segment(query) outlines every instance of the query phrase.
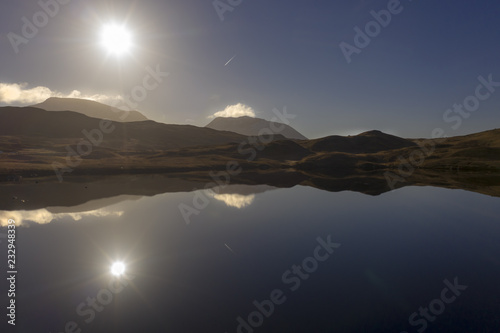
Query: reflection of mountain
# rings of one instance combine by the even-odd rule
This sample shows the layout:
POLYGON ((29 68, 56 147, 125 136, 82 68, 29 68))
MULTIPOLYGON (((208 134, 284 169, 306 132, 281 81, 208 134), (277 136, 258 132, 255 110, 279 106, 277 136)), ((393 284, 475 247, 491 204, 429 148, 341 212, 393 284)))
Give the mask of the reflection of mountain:
MULTIPOLYGON (((136 201, 144 197, 144 195, 119 195, 90 200, 84 203, 71 206, 49 206, 44 208, 32 209, 29 207, 38 207, 32 204, 31 200, 39 200, 35 196, 30 199, 25 199, 29 196, 21 195, 21 197, 13 197, 12 202, 21 205, 16 208, 21 210, 0 210, 0 226, 5 226, 10 218, 14 219, 18 224, 23 224, 27 221, 39 224, 46 224, 60 219, 67 218, 77 221, 84 217, 95 216, 93 217, 115 216, 120 217, 123 212, 110 207, 128 201, 136 201)), ((256 194, 276 189, 275 187, 264 185, 227 185, 223 187, 219 186, 205 191, 208 196, 224 203, 229 207, 241 209, 252 204, 255 198, 256 194)), ((148 188, 144 190, 151 195, 163 194, 163 192, 179 192, 185 185, 185 189, 200 185, 193 182, 185 182, 170 178, 163 178, 155 178, 154 182, 145 182, 143 185, 148 188), (171 184, 171 186, 160 190, 152 190, 154 184, 162 183, 162 181, 166 181, 163 185, 171 184)), ((57 189, 52 187, 56 196, 60 196, 60 203, 64 202, 63 198, 65 194, 57 189)), ((85 189, 94 188, 94 185, 98 185, 97 181, 94 183, 83 183, 85 189)), ((105 185, 119 191, 118 186, 119 182, 115 182, 105 185)), ((76 186, 81 188, 82 183, 77 182, 76 186)))
MULTIPOLYGON (((168 192, 188 192, 199 189, 204 189, 206 184, 213 182, 208 173, 192 173, 175 176, 155 175, 129 175, 102 177, 73 177, 62 183, 49 179, 27 180, 17 184, 0 183, 0 210, 34 210, 43 209, 50 213, 61 214, 81 213, 83 211, 98 211, 107 206, 126 200, 135 200, 141 196, 152 196, 168 192)), ((242 174, 231 179, 231 184, 222 189, 214 187, 212 197, 233 207, 244 207, 252 202, 256 194, 277 188, 288 188, 298 185, 314 187, 323 190, 335 192, 344 191, 353 191, 373 195, 377 195, 391 191, 384 174, 380 172, 358 173, 319 176, 298 172, 259 172, 242 174)), ((419 171, 397 184, 398 188, 406 186, 433 186, 454 189, 462 189, 488 195, 500 197, 500 175, 468 173, 419 171)))
POLYGON ((290 126, 285 124, 272 122, 260 118, 256 118, 245 116, 241 117, 220 117, 216 118, 205 127, 223 131, 229 131, 248 136, 268 135, 271 133, 283 135, 286 138, 303 140, 308 139, 290 126))
MULTIPOLYGON (((82 209, 97 209, 105 206, 91 202, 95 200, 123 196, 128 200, 131 196, 151 196, 162 193, 191 191, 195 188, 201 188, 205 184, 201 181, 153 175, 127 176, 101 177, 76 177, 62 183, 55 181, 32 181, 26 180, 21 184, 6 184, 0 185, 0 210, 7 210, 36 209, 51 207, 73 207, 83 205, 82 209)), ((57 208, 59 212, 63 208, 57 208)))
POLYGON ((47 211, 48 211, 54 214, 61 214, 78 213, 92 211, 97 211, 109 206, 121 203, 125 201, 136 201, 142 198, 144 196, 134 195, 120 195, 116 196, 94 200, 89 201, 79 205, 67 207, 63 206, 52 206, 46 207, 47 211))
POLYGON ((207 191, 207 194, 217 200, 225 203, 228 207, 232 207, 240 209, 248 206, 252 204, 255 199, 256 194, 276 189, 277 188, 267 185, 228 185, 224 187, 216 187, 207 191))
POLYGON ((257 194, 263 193, 269 191, 275 190, 277 187, 266 185, 257 185, 235 184, 230 184, 223 187, 219 186, 212 189, 212 191, 218 194, 234 194, 243 196, 247 196, 257 194))
POLYGON ((41 103, 34 105, 32 107, 43 109, 47 111, 71 111, 83 114, 87 116, 102 119, 107 119, 118 122, 127 122, 144 121, 148 120, 144 115, 137 111, 125 111, 103 104, 94 101, 74 98, 58 98, 52 97, 41 103))

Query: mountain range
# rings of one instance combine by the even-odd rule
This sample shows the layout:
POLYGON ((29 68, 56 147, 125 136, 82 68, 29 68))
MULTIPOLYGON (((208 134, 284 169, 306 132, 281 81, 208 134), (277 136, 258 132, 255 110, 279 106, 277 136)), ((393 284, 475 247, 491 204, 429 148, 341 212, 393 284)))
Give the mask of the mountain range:
POLYGON ((20 176, 54 176, 54 163, 60 166, 71 165, 71 175, 111 175, 123 173, 165 173, 208 172, 216 170, 226 170, 230 164, 239 166, 247 176, 252 175, 253 179, 264 177, 268 174, 281 179, 276 173, 298 173, 314 178, 337 177, 355 174, 386 171, 392 173, 396 179, 405 179, 430 170, 434 172, 464 171, 495 172, 500 171, 500 130, 492 130, 460 137, 429 139, 405 139, 375 130, 348 137, 334 135, 317 139, 307 140, 291 127, 269 138, 249 135, 260 133, 266 124, 276 129, 280 125, 247 117, 232 119, 216 119, 205 127, 186 125, 170 125, 149 120, 122 122, 94 118, 84 114, 96 114, 94 102, 84 101, 75 104, 87 105, 84 110, 55 112, 33 107, 0 107, 0 179, 16 179, 20 176), (70 155, 79 153, 77 166, 72 165, 70 155), (233 129, 233 131, 215 129, 210 127, 233 129))
MULTIPOLYGON (((52 97, 39 104, 32 105, 32 107, 42 109, 48 111, 70 111, 82 114, 92 118, 105 119, 117 122, 137 122, 150 120, 139 111, 126 111, 114 107, 90 100, 71 98, 62 98, 52 97)), ((217 117, 204 127, 221 131, 228 131, 247 136, 258 136, 261 131, 266 130, 267 134, 269 130, 274 134, 280 135, 290 139, 298 139, 302 140, 307 138, 289 125, 268 121, 263 119, 244 116, 235 118, 231 117, 217 117)))
POLYGON ((106 133, 101 132, 101 119, 89 117, 80 113, 68 111, 54 112, 32 107, 1 107, 0 112, 0 132, 3 137, 8 136, 12 138, 32 138, 62 141, 65 144, 71 144, 80 140, 95 141, 101 141, 98 146, 105 148, 136 151, 179 148, 203 145, 215 145, 241 141, 246 138, 242 135, 226 131, 219 131, 208 128, 185 125, 172 125, 154 122, 150 120, 133 122, 111 122, 109 127, 113 129, 106 133))

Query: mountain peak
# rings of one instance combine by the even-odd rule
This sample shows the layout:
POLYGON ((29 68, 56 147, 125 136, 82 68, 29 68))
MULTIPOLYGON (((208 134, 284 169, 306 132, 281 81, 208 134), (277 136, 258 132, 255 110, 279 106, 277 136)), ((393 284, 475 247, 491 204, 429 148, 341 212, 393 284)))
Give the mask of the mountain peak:
POLYGON ((356 136, 372 136, 387 135, 387 134, 379 130, 371 130, 359 134, 356 136))
POLYGON ((218 117, 213 120, 207 125, 205 127, 223 131, 229 131, 248 136, 258 136, 264 128, 270 130, 275 134, 279 134, 289 139, 307 140, 307 138, 290 126, 288 125, 276 122, 272 122, 261 118, 257 118, 246 116, 242 116, 240 117, 218 117))
POLYGON ((43 102, 32 106, 33 107, 40 108, 49 111, 71 111, 83 114, 93 118, 108 119, 113 121, 122 122, 129 122, 144 121, 149 120, 144 115, 137 111, 126 111, 104 104, 92 100, 73 98, 67 98, 51 97, 43 102))

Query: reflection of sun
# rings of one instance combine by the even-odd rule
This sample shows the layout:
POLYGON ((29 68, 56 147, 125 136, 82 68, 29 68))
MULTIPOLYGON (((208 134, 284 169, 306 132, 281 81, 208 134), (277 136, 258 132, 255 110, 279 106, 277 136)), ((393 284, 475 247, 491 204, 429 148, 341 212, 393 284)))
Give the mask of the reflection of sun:
POLYGON ((102 28, 101 38, 101 42, 104 47, 108 50, 108 52, 117 56, 121 56, 129 51, 132 45, 132 41, 130 32, 126 28, 126 27, 115 24, 108 24, 102 28))
POLYGON ((125 264, 122 262, 116 262, 112 264, 111 269, 111 273, 115 276, 120 276, 124 274, 125 270, 125 264))

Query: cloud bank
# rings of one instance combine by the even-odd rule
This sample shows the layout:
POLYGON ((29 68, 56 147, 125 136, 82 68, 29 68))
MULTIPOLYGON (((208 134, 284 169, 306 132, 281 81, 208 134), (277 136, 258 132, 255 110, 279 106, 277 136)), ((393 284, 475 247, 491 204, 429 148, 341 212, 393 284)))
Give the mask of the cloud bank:
POLYGON ((17 83, 0 83, 0 103, 11 105, 15 104, 20 105, 28 105, 40 103, 51 97, 87 99, 110 105, 123 100, 122 96, 119 95, 115 96, 101 95, 103 94, 86 95, 77 90, 73 90, 71 93, 67 94, 52 90, 48 87, 40 86, 29 88, 27 83, 15 84, 17 83))
POLYGON ((239 104, 231 105, 227 106, 224 110, 219 111, 208 117, 208 118, 225 117, 240 117, 244 116, 255 117, 256 115, 254 110, 250 107, 241 103, 237 103, 239 104))

